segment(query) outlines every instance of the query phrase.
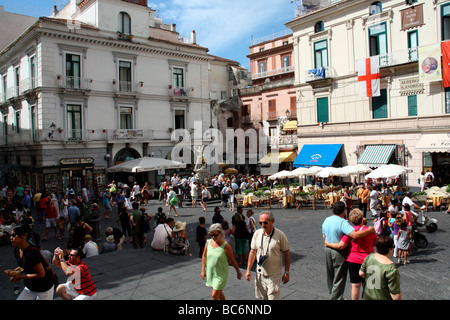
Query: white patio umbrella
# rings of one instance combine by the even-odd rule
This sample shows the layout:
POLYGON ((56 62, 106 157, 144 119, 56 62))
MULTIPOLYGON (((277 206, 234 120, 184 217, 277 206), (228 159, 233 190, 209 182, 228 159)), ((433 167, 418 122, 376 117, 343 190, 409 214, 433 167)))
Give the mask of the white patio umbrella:
POLYGON ((107 169, 107 172, 130 172, 134 173, 141 172, 153 171, 161 169, 179 169, 186 168, 186 164, 181 162, 159 158, 151 157, 144 157, 128 161, 127 161, 111 167, 107 169))
POLYGON ((316 176, 322 177, 323 178, 333 176, 338 176, 343 177, 348 176, 348 173, 344 170, 341 168, 331 167, 327 167, 317 173, 316 176))
POLYGON ((369 173, 373 171, 370 167, 364 164, 359 164, 355 165, 351 165, 341 168, 350 174, 356 175, 357 174, 365 173, 369 173))
POLYGON ((413 170, 403 166, 392 164, 387 164, 389 165, 384 165, 374 170, 365 177, 374 179, 381 178, 397 178, 401 175, 405 174, 412 171, 413 170))
POLYGON ((313 171, 314 173, 315 174, 316 174, 326 168, 327 167, 313 166, 309 168, 307 168, 313 171))
POLYGON ((283 170, 268 177, 269 180, 283 179, 292 178, 296 177, 291 171, 283 170))
POLYGON ((310 168, 301 167, 296 169, 291 172, 294 176, 299 177, 304 176, 308 176, 315 175, 316 171, 310 169, 310 168))

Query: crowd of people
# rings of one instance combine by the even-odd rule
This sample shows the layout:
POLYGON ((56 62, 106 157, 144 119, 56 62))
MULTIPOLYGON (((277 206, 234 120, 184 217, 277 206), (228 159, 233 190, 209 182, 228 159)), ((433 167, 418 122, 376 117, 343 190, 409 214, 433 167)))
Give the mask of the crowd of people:
MULTIPOLYGON (((254 190, 272 184, 265 177, 216 175, 211 181, 213 194, 193 176, 184 178, 175 174, 169 178, 163 179, 159 189, 159 200, 164 202, 168 208, 167 214, 161 205, 153 215, 143 206, 149 203, 150 189, 147 182, 142 189, 136 182, 132 187, 112 181, 98 198, 101 205, 91 202, 84 187, 79 197, 69 188, 63 193, 42 193, 29 187, 3 188, 0 205, 2 210, 1 224, 13 224, 10 240, 14 247, 19 268, 4 271, 14 283, 24 278, 25 288, 17 299, 53 299, 53 289, 63 299, 95 299, 97 290, 83 259, 118 250, 128 241, 133 244, 133 248, 145 248, 149 230, 153 230, 152 249, 174 255, 191 255, 191 244, 186 233, 186 222, 173 220, 178 217, 178 201, 192 197, 192 207, 197 208, 196 199, 201 202, 202 210, 206 212, 208 200, 213 198, 221 200, 221 206, 215 206, 208 231, 205 216, 199 216, 195 239, 199 248, 198 257, 202 259, 201 276, 212 289, 212 299, 225 299, 224 290, 228 281, 229 264, 235 268, 238 280, 242 278, 240 267, 246 267, 245 279, 250 281, 252 268, 256 261, 255 290, 258 299, 280 299, 280 284, 289 282, 290 262, 289 243, 285 233, 274 227, 275 217, 271 211, 263 211, 259 217, 259 229, 252 209, 248 209, 245 214, 242 206, 236 204, 234 195, 249 188, 254 190), (40 246, 40 235, 33 232, 33 225, 38 222, 45 222, 44 242, 54 232, 55 239, 67 240, 67 244, 57 248, 46 257, 40 246), (102 245, 97 244, 92 236, 94 229, 91 222, 102 217, 107 220, 112 218, 113 207, 117 207, 118 225, 106 228, 102 245), (50 265, 61 268, 70 280, 60 285, 50 265), (227 221, 221 214, 224 207, 233 212, 232 221, 227 221), (70 276, 75 273, 82 278, 80 284, 70 276), (31 213, 31 207, 35 207, 35 218, 31 213)), ((362 289, 364 299, 401 299, 399 272, 389 256, 396 257, 405 264, 409 263, 408 256, 411 249, 411 226, 415 217, 412 208, 419 208, 411 199, 411 193, 394 191, 388 206, 381 205, 379 186, 362 183, 357 193, 358 209, 351 207, 349 188, 344 189, 343 198, 332 206, 333 214, 324 221, 322 227, 328 288, 332 299, 342 299, 348 273, 352 289, 352 299, 358 299, 362 289), (373 286, 374 268, 384 274, 381 283, 373 286), (367 226, 366 212, 368 208, 375 219, 375 227, 367 226)))

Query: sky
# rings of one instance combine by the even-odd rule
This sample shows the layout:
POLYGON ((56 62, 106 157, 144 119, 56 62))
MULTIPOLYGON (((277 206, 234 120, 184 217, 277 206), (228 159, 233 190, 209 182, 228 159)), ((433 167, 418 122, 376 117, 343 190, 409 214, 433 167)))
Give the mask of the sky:
MULTIPOLYGON (((180 36, 190 36, 191 31, 195 30, 198 44, 209 49, 210 54, 237 61, 244 67, 249 69, 249 61, 247 57, 252 38, 256 40, 285 30, 290 31, 284 24, 294 19, 294 11, 296 4, 289 0, 168 0, 164 1, 148 0, 149 6, 153 9, 157 10, 157 14, 166 24, 175 23, 180 36)), ((37 17, 51 15, 55 4, 60 9, 70 0, 0 0, 0 5, 4 7, 5 11, 37 17)))

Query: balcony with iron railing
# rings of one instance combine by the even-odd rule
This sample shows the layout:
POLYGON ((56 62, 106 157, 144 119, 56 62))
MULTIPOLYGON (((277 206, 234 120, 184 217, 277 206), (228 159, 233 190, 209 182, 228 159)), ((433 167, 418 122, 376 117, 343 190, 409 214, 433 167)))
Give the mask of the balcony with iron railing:
POLYGON ((57 78, 59 81, 59 87, 70 90, 90 90, 93 82, 93 81, 94 80, 81 77, 68 76, 64 76, 58 75, 57 78))
POLYGON ((275 149, 284 148, 294 148, 298 146, 298 138, 297 134, 293 134, 287 135, 277 134, 279 135, 271 136, 270 138, 271 148, 277 148, 275 149))
POLYGON ((272 76, 280 75, 289 73, 294 72, 294 66, 288 66, 278 69, 276 69, 263 72, 257 73, 251 75, 253 81, 254 80, 264 78, 272 76))
POLYGON ((55 142, 66 143, 89 142, 104 142, 108 143, 121 142, 139 142, 159 140, 171 140, 171 134, 168 129, 63 129, 59 128, 55 130, 47 129, 38 129, 34 130, 28 129, 22 129, 18 132, 12 132, 5 135, 0 134, 0 145, 31 145, 35 143, 55 142))
POLYGON ((175 98, 188 98, 192 96, 194 89, 195 88, 189 87, 174 87, 170 85, 168 88, 169 94, 170 97, 175 98))

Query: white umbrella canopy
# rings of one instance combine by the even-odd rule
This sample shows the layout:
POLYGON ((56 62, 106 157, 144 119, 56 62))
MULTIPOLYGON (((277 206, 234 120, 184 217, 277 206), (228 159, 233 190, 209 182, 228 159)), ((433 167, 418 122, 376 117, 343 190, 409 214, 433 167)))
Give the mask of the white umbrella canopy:
POLYGON ((375 179, 379 178, 397 178, 401 175, 405 174, 408 172, 413 172, 411 171, 413 170, 403 166, 393 164, 389 164, 387 165, 383 165, 373 171, 364 177, 369 178, 375 179))
POLYGON ((313 166, 309 168, 308 169, 313 171, 314 173, 315 174, 316 174, 324 169, 325 169, 325 167, 313 166))
POLYGON ((127 161, 111 167, 107 169, 107 172, 134 172, 132 173, 142 172, 153 171, 161 169, 181 169, 186 168, 186 164, 181 162, 159 158, 151 157, 144 157, 128 161, 127 161))
POLYGON ((351 165, 341 168, 350 174, 369 173, 373 171, 370 167, 364 164, 359 164, 355 165, 351 165))
POLYGON ((288 178, 292 178, 297 177, 291 171, 283 170, 268 177, 269 180, 284 179, 288 178))
POLYGON ((338 176, 343 177, 348 176, 348 173, 344 170, 341 168, 331 167, 327 167, 317 173, 316 176, 323 177, 323 178, 333 176, 338 176))
POLYGON ((315 175, 316 171, 312 170, 308 168, 302 167, 296 169, 291 172, 294 176, 298 177, 303 176, 308 176, 315 175))

